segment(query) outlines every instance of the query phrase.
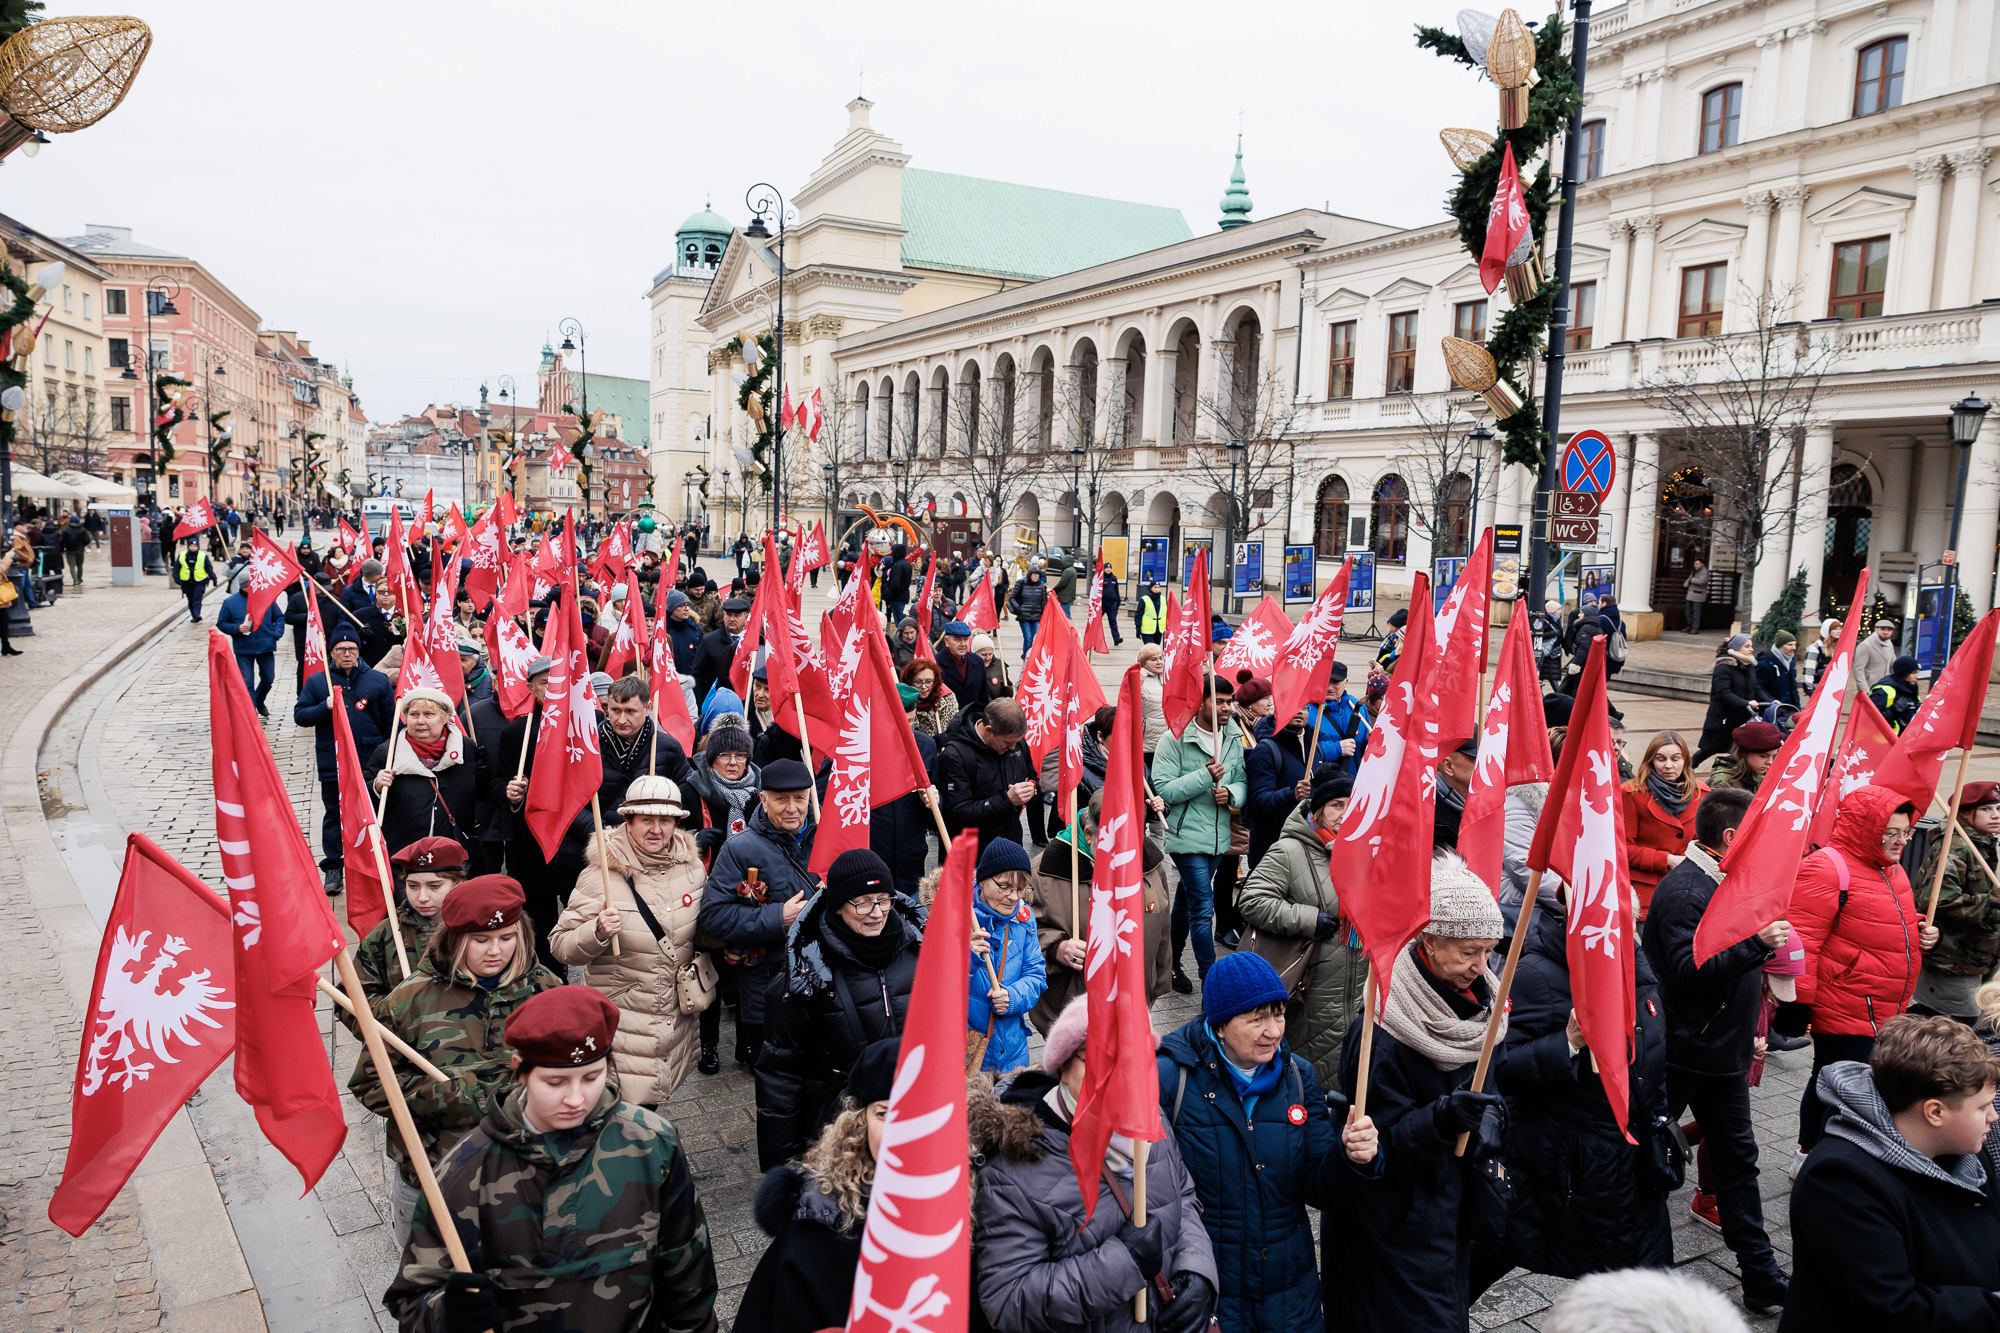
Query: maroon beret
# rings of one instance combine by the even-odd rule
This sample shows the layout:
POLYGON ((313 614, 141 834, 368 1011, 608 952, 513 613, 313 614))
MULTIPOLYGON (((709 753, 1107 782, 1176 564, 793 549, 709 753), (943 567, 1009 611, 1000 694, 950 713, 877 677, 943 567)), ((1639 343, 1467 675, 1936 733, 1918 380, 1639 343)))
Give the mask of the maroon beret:
POLYGON ((1265 678, 1252 676, 1246 670, 1238 672, 1238 682, 1235 692, 1235 699, 1238 704, 1247 706, 1261 701, 1272 696, 1273 690, 1271 681, 1265 678))
POLYGON ((1785 736, 1775 725, 1759 720, 1740 725, 1731 733, 1734 744, 1745 752, 1756 753, 1776 751, 1784 744, 1785 736))
POLYGON ((1976 782, 1967 784, 1963 787, 1959 808, 1967 810, 1983 805, 2000 804, 2000 783, 1992 782, 1976 782))
POLYGON ((620 1012, 600 991, 585 985, 564 985, 536 994, 521 1004, 505 1022, 505 1041, 525 1063, 541 1067, 572 1068, 588 1065, 609 1055, 620 1012))
POLYGON ((460 884, 447 895, 441 913, 445 927, 460 932, 498 930, 518 921, 525 906, 524 892, 517 881, 505 875, 491 874, 472 878, 460 884))
POLYGON ((393 868, 407 873, 411 871, 438 872, 465 869, 465 853, 463 847, 453 839, 437 836, 429 836, 417 840, 396 851, 390 859, 393 868))

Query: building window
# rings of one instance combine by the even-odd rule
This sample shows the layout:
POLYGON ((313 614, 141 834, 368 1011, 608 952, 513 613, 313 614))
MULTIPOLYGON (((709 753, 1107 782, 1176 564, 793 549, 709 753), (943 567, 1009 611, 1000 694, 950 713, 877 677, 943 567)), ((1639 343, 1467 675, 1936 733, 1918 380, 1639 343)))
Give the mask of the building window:
POLYGON ((1829 316, 1836 318, 1855 318, 1883 314, 1890 238, 1884 236, 1835 245, 1829 316))
POLYGON ((1720 333, 1720 328, 1728 266, 1726 262, 1684 269, 1681 287, 1681 299, 1678 329, 1678 337, 1704 336, 1720 333))
POLYGON ((1742 93, 1742 85, 1738 83, 1715 88, 1705 94, 1702 101, 1702 116, 1699 153, 1710 153, 1738 144, 1742 93))
POLYGON ((1882 40, 1865 47, 1858 53, 1853 115, 1866 116, 1902 105, 1907 39, 1901 36, 1882 40))
POLYGON ((120 338, 107 339, 108 363, 113 368, 122 369, 129 365, 130 359, 129 340, 120 338))
POLYGON ((68 284, 64 284, 62 288, 62 296, 63 308, 66 314, 74 310, 72 289, 68 284))
POLYGON ((86 345, 84 352, 84 372, 86 376, 94 376, 96 372, 94 361, 94 348, 86 345))
POLYGON ((1589 350, 1593 345, 1596 282, 1574 283, 1570 289, 1570 325, 1565 334, 1565 351, 1589 350))
POLYGON ((82 315, 87 320, 91 318, 92 314, 92 299, 90 293, 84 293, 81 298, 82 302, 82 315))
POLYGON ((171 352, 168 340, 156 338, 150 342, 150 368, 157 371, 171 369, 171 352))
POLYGON ((1380 481, 1375 489, 1372 506, 1370 541, 1378 563, 1403 564, 1407 556, 1409 505, 1407 486, 1399 476, 1390 473, 1380 481))
POLYGON ((1330 335, 1328 399, 1345 399, 1353 397, 1354 381, 1355 321, 1345 321, 1331 325, 1330 335))
POLYGON ((1331 476, 1319 488, 1316 512, 1315 536, 1316 554, 1321 559, 1339 559, 1345 554, 1348 535, 1349 487, 1340 476, 1331 476))
POLYGON ((54 354, 54 340, 50 338, 42 338, 41 343, 44 354, 44 366, 52 369, 55 365, 54 354))
POLYGON ((112 431, 126 432, 131 430, 131 399, 124 397, 114 396, 109 399, 112 431))
POLYGON ((164 313, 164 308, 168 303, 168 292, 159 290, 148 290, 146 293, 148 314, 156 318, 163 317, 164 313))
POLYGON ((1468 342, 1483 344, 1486 329, 1487 301, 1481 300, 1456 304, 1454 311, 1454 336, 1468 342))
POLYGON ((64 345, 64 370, 73 372, 76 368, 75 359, 75 347, 73 341, 65 340, 64 345))
POLYGON ((114 315, 123 316, 127 314, 127 293, 124 289, 112 288, 104 292, 105 311, 106 315, 114 315))
POLYGON ((1418 319, 1418 311, 1390 315, 1385 393, 1407 393, 1413 391, 1415 350, 1418 319))
POLYGON ((1601 119, 1583 123, 1580 130, 1579 157, 1583 181, 1599 178, 1603 173, 1603 156, 1606 122, 1601 119))

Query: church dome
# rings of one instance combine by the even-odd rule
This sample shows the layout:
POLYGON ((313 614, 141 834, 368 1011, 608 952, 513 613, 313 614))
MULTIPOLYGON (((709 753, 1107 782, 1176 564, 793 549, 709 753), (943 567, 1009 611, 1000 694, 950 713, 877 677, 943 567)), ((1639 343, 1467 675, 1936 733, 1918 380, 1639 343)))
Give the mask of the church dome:
POLYGON ((713 268, 718 264, 734 230, 734 225, 707 206, 692 215, 677 229, 675 240, 675 265, 685 268, 713 268))

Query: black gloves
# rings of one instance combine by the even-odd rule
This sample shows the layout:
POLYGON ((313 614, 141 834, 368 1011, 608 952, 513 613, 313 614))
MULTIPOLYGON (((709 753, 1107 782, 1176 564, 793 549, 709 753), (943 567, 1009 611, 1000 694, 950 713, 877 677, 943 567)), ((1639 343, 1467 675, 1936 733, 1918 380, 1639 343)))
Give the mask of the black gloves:
POLYGON ((1161 1272, 1164 1264, 1164 1237, 1163 1228, 1157 1216, 1151 1216, 1143 1228, 1136 1226, 1128 1219, 1116 1234, 1116 1239, 1127 1248, 1148 1283, 1161 1272))
POLYGON ((497 1298, 497 1290, 489 1274, 482 1272, 465 1273, 453 1272, 448 1275, 442 1301, 444 1333, 483 1333, 501 1328, 507 1317, 497 1298))
POLYGON ((1216 1305, 1216 1290, 1204 1276, 1193 1272, 1182 1272, 1174 1275, 1170 1284, 1175 1298, 1166 1304, 1151 1322, 1156 1333, 1204 1333, 1216 1305))
POLYGON ((1324 1095, 1325 1104, 1337 1128, 1345 1125, 1352 1103, 1350 1098, 1340 1091, 1328 1089, 1324 1095))
POLYGON ((1442 1136, 1451 1137, 1477 1129, 1488 1107, 1498 1107, 1502 1100, 1497 1093, 1474 1092, 1467 1088, 1460 1088, 1441 1097, 1432 1104, 1433 1125, 1442 1136))
POLYGON ((1339 928, 1339 918, 1322 911, 1318 913, 1314 935, 1314 939, 1323 941, 1334 937, 1339 928))
POLYGON ((1505 1129, 1505 1105, 1496 1098, 1495 1104, 1486 1107, 1481 1116, 1475 1138, 1479 1158, 1484 1159, 1500 1156, 1504 1147, 1505 1129))
POLYGON ((704 828, 695 832, 694 839, 698 851, 705 853, 713 851, 721 847, 726 840, 726 834, 722 829, 704 828))

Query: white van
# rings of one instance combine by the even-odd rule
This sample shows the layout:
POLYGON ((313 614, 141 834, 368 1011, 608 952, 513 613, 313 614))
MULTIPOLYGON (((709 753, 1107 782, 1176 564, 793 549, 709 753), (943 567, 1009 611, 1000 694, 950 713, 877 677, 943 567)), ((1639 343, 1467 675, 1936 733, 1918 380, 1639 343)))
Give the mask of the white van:
POLYGON ((405 531, 408 532, 416 517, 417 512, 416 505, 411 501, 403 499, 381 498, 370 498, 362 501, 363 515, 368 534, 371 538, 385 536, 388 530, 389 516, 392 510, 400 511, 405 531))

